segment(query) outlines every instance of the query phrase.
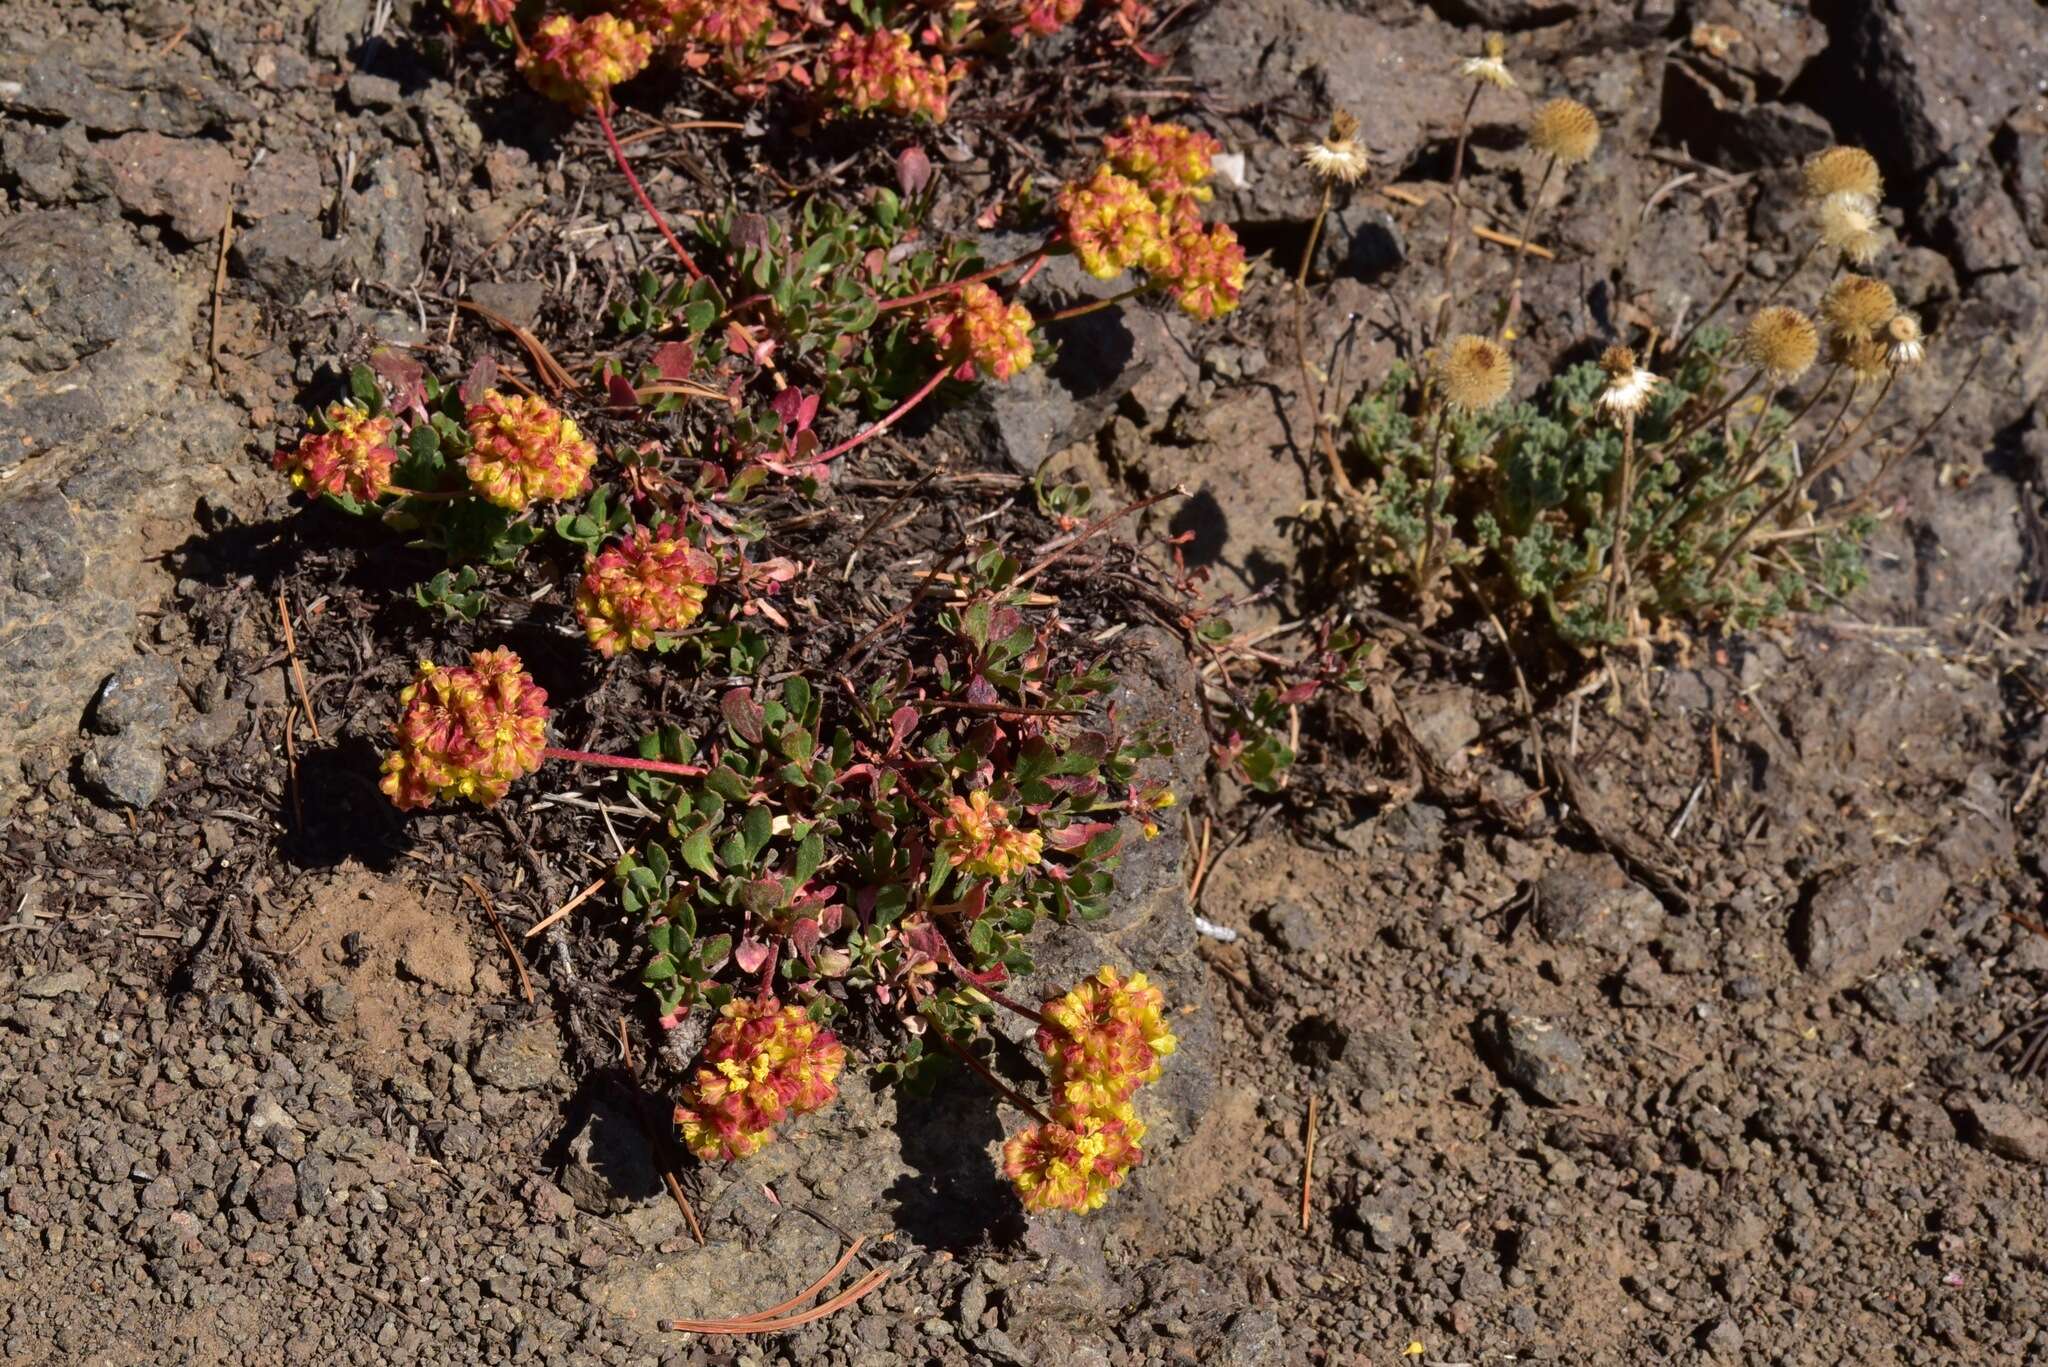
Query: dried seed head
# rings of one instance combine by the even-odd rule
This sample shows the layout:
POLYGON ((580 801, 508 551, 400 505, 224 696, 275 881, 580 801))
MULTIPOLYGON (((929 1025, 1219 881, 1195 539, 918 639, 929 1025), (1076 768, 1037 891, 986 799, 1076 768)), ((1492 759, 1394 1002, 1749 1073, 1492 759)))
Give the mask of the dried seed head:
POLYGON ((1369 162, 1365 150, 1354 141, 1359 126, 1357 120, 1346 111, 1339 109, 1332 116, 1328 133, 1324 139, 1299 147, 1304 161, 1316 175, 1327 181, 1351 184, 1363 178, 1369 170, 1369 162))
POLYGON ((1489 339, 1464 333, 1452 339, 1440 364, 1440 377, 1446 402, 1469 411, 1491 407, 1505 397, 1514 380, 1514 363, 1504 347, 1489 339))
POLYGON ((1829 361, 1848 370, 1857 381, 1881 378, 1890 369, 1890 347, 1886 341, 1871 337, 1849 337, 1839 334, 1832 334, 1829 341, 1829 361))
POLYGON ((1636 369, 1637 361, 1636 353, 1629 347, 1616 345, 1605 348, 1598 362, 1610 379, 1618 379, 1630 374, 1636 369))
POLYGON ((1600 127, 1592 111, 1583 104, 1567 98, 1558 98, 1547 102, 1537 108, 1531 117, 1528 133, 1529 143, 1539 151, 1555 157, 1562 165, 1571 166, 1585 162, 1594 154, 1600 139, 1600 127))
POLYGON ((1896 299, 1890 288, 1880 281, 1852 273, 1845 273, 1838 278, 1822 299, 1821 313, 1831 333, 1847 340, 1868 339, 1884 328, 1898 312, 1896 299))
POLYGON ((1923 359, 1925 352, 1924 334, 1917 315, 1909 312, 1899 312, 1886 326, 1889 361, 1896 366, 1917 365, 1923 359))
POLYGON ((1813 322, 1797 310, 1786 306, 1774 306, 1762 310, 1753 317, 1745 331, 1742 346, 1744 357, 1780 382, 1795 380, 1811 367, 1818 354, 1818 336, 1813 322))
POLYGON ((1483 51, 1486 56, 1498 60, 1504 58, 1507 46, 1504 34, 1496 31, 1492 31, 1485 34, 1483 38, 1483 51))
POLYGON ((1348 141, 1354 137, 1359 129, 1359 121, 1345 109, 1339 108, 1332 113, 1329 126, 1329 140, 1334 141, 1348 141))
POLYGON ((1874 202, 1882 199, 1882 178, 1876 163, 1869 153, 1855 147, 1835 146, 1816 154, 1805 163, 1802 172, 1805 194, 1811 200, 1819 201, 1840 193, 1856 193, 1874 202))
POLYGON ((1460 70, 1463 75, 1495 86, 1503 91, 1516 89, 1516 81, 1505 65, 1506 40, 1501 33, 1488 33, 1484 39, 1482 56, 1471 58, 1462 63, 1460 70))
POLYGON ((1600 364, 1609 381, 1597 401, 1599 408, 1617 419, 1630 419, 1640 413, 1663 381, 1652 372, 1638 366, 1636 353, 1626 346, 1613 346, 1606 349, 1600 359, 1600 364))
POLYGON ((1875 201, 1858 192, 1842 190, 1819 201, 1816 213, 1821 239, 1824 245, 1857 266, 1869 265, 1885 247, 1886 239, 1875 201))

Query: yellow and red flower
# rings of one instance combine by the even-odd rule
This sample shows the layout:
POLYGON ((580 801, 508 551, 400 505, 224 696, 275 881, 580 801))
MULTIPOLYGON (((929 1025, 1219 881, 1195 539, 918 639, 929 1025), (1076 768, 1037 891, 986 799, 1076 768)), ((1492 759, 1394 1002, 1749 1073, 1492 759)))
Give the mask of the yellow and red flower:
POLYGON ((595 447, 583 437, 577 425, 538 396, 507 396, 493 389, 466 410, 471 446, 464 465, 471 483, 486 501, 517 512, 537 501, 572 498, 591 489, 590 472, 598 456, 595 447))
POLYGON ((945 814, 934 819, 932 829, 939 858, 968 873, 1000 879, 1012 878, 1038 862, 1044 853, 1041 833, 1021 831, 1011 823, 1007 809, 992 800, 988 790, 976 790, 966 798, 948 797, 945 814))
POLYGON ((456 19, 479 26, 510 24, 519 0, 447 0, 447 7, 456 19))
POLYGON ((641 73, 652 59, 654 40, 633 24, 610 14, 596 14, 580 19, 557 14, 538 25, 517 61, 529 84, 545 96, 580 110, 609 104, 611 87, 641 73))
POLYGON ((513 651, 502 649, 474 652, 468 666, 443 668, 422 660, 414 682, 400 693, 403 713, 393 728, 398 746, 383 759, 381 788, 400 809, 424 808, 441 799, 468 798, 488 807, 505 795, 511 783, 536 769, 542 761, 549 715, 546 692, 535 683, 513 651))
POLYGON ((963 287, 955 297, 956 305, 929 318, 924 327, 949 363, 957 365, 957 378, 968 381, 978 374, 1004 381, 1031 364, 1035 352, 1030 336, 1033 319, 1022 303, 1007 303, 988 285, 977 282, 963 287))
POLYGON ((1084 1112, 1056 1111, 1049 1123, 1038 1124, 1009 1139, 1004 1146, 1004 1169, 1026 1209, 1035 1212, 1064 1210, 1082 1214, 1099 1208, 1141 1158, 1145 1127, 1128 1103, 1104 1110, 1084 1112))
POLYGON ((1035 1042, 1048 1063, 1053 1096, 1059 1104, 1078 1109, 1094 1109, 1126 1102, 1138 1087, 1156 1080, 1162 1072, 1162 1060, 1176 1049, 1177 1041, 1163 1019, 1163 995, 1139 972, 1124 980, 1108 965, 1059 998, 1045 1002, 1041 1012, 1053 1024, 1039 1029, 1035 1042))
POLYGON ((1216 223, 1204 231, 1197 229, 1183 232, 1174 239, 1172 263, 1159 274, 1183 311, 1198 319, 1208 321, 1235 308, 1241 298, 1248 267, 1244 251, 1230 226, 1216 223))
POLYGON ((1144 187, 1166 213, 1181 201, 1207 202, 1213 193, 1204 183, 1212 173, 1214 156, 1222 151, 1222 144, 1212 136, 1174 123, 1156 123, 1147 116, 1139 115, 1128 119, 1122 132, 1105 139, 1104 149, 1113 169, 1144 187))
POLYGON ((701 1159, 745 1158, 765 1147, 783 1120, 818 1110, 836 1098, 836 1082, 844 1066, 844 1049, 830 1030, 813 1021, 801 1007, 785 1006, 770 998, 728 1002, 713 1027, 693 1079, 685 1087, 674 1115, 685 1143, 701 1159))
POLYGON ((948 66, 941 54, 921 55, 913 51, 910 33, 886 28, 863 33, 841 24, 824 55, 818 81, 822 88, 844 100, 856 113, 877 109, 909 116, 923 115, 938 123, 947 116, 950 85, 964 73, 962 68, 948 66))
POLYGON ((1085 6, 1086 0, 1028 0, 1020 21, 1013 26, 1012 33, 1018 37, 1033 36, 1043 37, 1052 35, 1077 19, 1085 6))
POLYGON ((310 434, 291 449, 279 449, 273 456, 273 468, 288 472, 293 486, 309 493, 351 497, 362 503, 373 502, 388 492, 398 454, 392 443, 393 419, 387 416, 372 417, 354 404, 335 403, 326 410, 325 419, 329 430, 310 434))
POLYGON ((636 526, 630 535, 590 558, 576 596, 576 610, 592 646, 608 657, 621 651, 651 648, 663 634, 685 630, 701 613, 708 588, 717 581, 717 564, 713 557, 683 539, 681 527, 671 524, 654 531, 636 526))
POLYGON ((1171 253, 1166 222, 1157 204, 1139 183, 1102 164, 1089 180, 1062 188, 1057 206, 1065 239, 1073 247, 1083 269, 1100 279, 1110 279, 1136 266, 1155 271, 1170 264, 1171 253))

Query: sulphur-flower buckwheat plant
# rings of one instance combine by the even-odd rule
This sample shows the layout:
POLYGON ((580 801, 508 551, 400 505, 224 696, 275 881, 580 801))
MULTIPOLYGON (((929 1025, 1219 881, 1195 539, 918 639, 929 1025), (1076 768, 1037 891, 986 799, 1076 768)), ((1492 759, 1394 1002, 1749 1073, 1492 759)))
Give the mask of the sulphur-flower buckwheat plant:
POLYGON ((635 77, 649 65, 655 47, 651 37, 632 24, 612 15, 599 13, 579 19, 555 14, 537 26, 518 62, 529 83, 541 94, 580 110, 609 105, 611 87, 635 77))
POLYGON ((469 408, 467 414, 471 443, 465 462, 466 473, 479 495, 492 504, 515 512, 536 502, 569 499, 589 491, 597 452, 575 423, 538 396, 507 396, 491 389, 469 408))
POLYGON ((760 1151, 785 1120, 819 1110, 835 1099, 846 1051, 831 1031, 812 1019, 802 1008, 767 998, 734 1000, 723 1007, 674 1113, 683 1143, 701 1159, 742 1159, 760 1151))
POLYGON ((394 422, 389 416, 372 416, 351 402, 330 404, 322 416, 325 429, 305 436, 295 447, 278 450, 273 457, 274 468, 288 473, 293 486, 308 493, 350 499, 363 504, 373 503, 392 490, 392 473, 399 456, 392 443, 394 422))
POLYGON ((1172 1054, 1178 1042, 1163 1020, 1164 995, 1140 972, 1123 979, 1111 966, 1104 966, 1093 976, 1041 1008, 1048 1022, 1037 1031, 1036 1043, 1049 1065, 1049 1086, 1056 1104, 1078 1110, 1102 1109, 1128 1100, 1137 1089, 1160 1078, 1164 1058, 1172 1054))
POLYGON ((1073 247, 1084 270, 1100 279, 1111 279, 1133 268, 1162 269, 1170 263, 1170 249, 1161 212, 1143 186, 1105 164, 1098 166, 1089 180, 1068 185, 1060 193, 1058 208, 1066 241, 1073 247))
POLYGON ((913 50, 911 34, 886 28, 862 32, 843 24, 835 33, 821 61, 818 86, 840 98, 856 113, 879 110, 943 122, 947 114, 950 86, 962 73, 938 54, 920 55, 913 50))
POLYGON ((1043 852, 1043 837, 1037 832, 1024 832, 1012 824, 1007 808, 993 800, 988 790, 976 790, 966 797, 948 798, 943 814, 932 822, 938 856, 954 868, 972 875, 1003 879, 1015 877, 1039 862, 1043 852))
POLYGON ((383 760, 381 788, 401 810, 425 808, 439 800, 466 799, 488 806, 503 798, 512 783, 539 768, 545 747, 548 719, 547 694, 535 683, 516 654, 503 648, 472 653, 469 665, 445 668, 423 661, 413 682, 399 695, 404 711, 393 727, 397 745, 383 760))
POLYGON ((1166 212, 1184 200, 1207 203, 1213 193, 1205 183, 1212 173, 1214 155, 1222 151, 1222 144, 1211 135, 1170 123, 1157 123, 1142 114, 1128 121, 1122 131, 1105 139, 1104 152, 1113 170, 1139 183, 1166 212))
POLYGON ((1026 1210, 1036 1213, 1064 1211, 1080 1214, 1099 1209, 1141 1159, 1145 1126, 1127 1103, 1108 1111, 1057 1114, 1009 1139, 1004 1144, 1004 1169, 1026 1210))
POLYGON ((576 611, 592 646, 607 658, 626 650, 647 650, 661 645, 696 621, 703 609, 708 589, 718 580, 717 560, 688 541, 681 527, 671 523, 655 531, 638 525, 625 537, 591 557, 576 595, 576 611))
POLYGON ((1248 267, 1244 251, 1228 224, 1212 224, 1206 229, 1189 230, 1174 238, 1171 262, 1158 273, 1183 311, 1200 320, 1212 320, 1236 307, 1242 295, 1248 267))

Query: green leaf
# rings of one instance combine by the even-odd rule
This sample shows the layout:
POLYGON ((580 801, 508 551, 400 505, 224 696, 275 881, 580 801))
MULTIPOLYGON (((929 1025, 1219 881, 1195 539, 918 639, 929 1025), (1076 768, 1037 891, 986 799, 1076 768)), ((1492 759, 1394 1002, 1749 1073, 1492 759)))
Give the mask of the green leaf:
POLYGON ((715 877, 718 871, 712 859, 711 824, 707 824, 685 837, 680 850, 682 861, 691 868, 708 877, 715 877))
POLYGON ((750 806, 742 822, 742 830, 748 862, 752 863, 766 846, 772 836, 773 816, 764 804, 750 806))
POLYGON ((677 967, 673 958, 664 952, 652 958, 642 971, 642 983, 651 986, 671 980, 676 976, 677 967))
POLYGON ((357 364, 350 371, 350 391, 353 397, 373 414, 380 410, 382 403, 382 394, 374 373, 368 365, 357 364))
POLYGON ((750 868, 752 863, 745 840, 739 833, 735 832, 719 845, 717 853, 720 865, 727 871, 743 872, 750 868))
POLYGON ((794 883, 800 888, 805 885, 823 861, 824 843, 821 837, 814 831, 801 839, 796 850, 793 871, 794 883))
POLYGON ((783 699, 791 714, 800 722, 809 724, 812 693, 808 680, 801 675, 795 675, 786 682, 783 689, 783 699))

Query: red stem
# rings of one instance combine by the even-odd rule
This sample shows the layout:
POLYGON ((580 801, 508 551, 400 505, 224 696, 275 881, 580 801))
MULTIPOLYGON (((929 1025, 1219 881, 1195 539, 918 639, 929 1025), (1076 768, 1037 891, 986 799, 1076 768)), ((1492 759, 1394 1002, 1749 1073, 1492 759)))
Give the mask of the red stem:
POLYGON ((927 1016, 930 1034, 949 1052, 975 1072, 991 1089, 1042 1124, 1052 1123, 1043 1111, 1029 1100, 1000 1080, 968 1047, 953 1039, 944 1028, 927 1016))
POLYGON ((598 102, 593 108, 617 166, 636 195, 640 203, 679 258, 692 280, 702 279, 703 273, 677 238, 651 200, 641 182, 631 167, 616 134, 605 102, 598 102))
POLYGON ((703 776, 708 771, 702 766, 687 765, 672 762, 603 754, 556 747, 545 747, 542 753, 544 759, 613 768, 635 770, 685 777, 703 776))
MULTIPOLYGON (((981 272, 909 295, 882 301, 877 306, 877 312, 885 312, 910 306, 959 291, 967 285, 984 281, 1002 274, 1035 257, 1042 261, 1046 248, 1041 246, 1012 259, 985 269, 981 272)), ((1038 269, 1035 261, 1032 271, 1038 269)))
POLYGON ((815 458, 814 464, 823 464, 838 457, 887 431, 931 394, 951 371, 954 367, 942 365, 924 385, 876 423, 860 431, 850 438, 815 458))

